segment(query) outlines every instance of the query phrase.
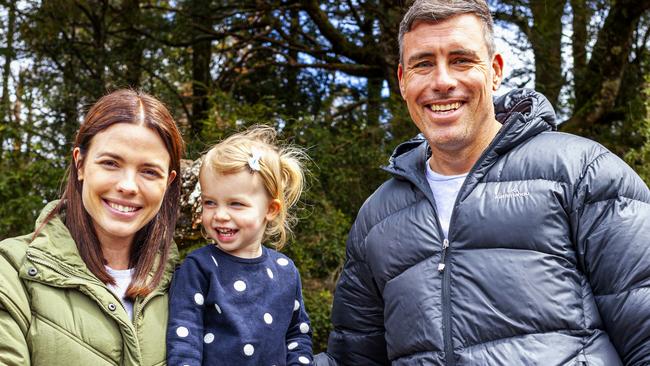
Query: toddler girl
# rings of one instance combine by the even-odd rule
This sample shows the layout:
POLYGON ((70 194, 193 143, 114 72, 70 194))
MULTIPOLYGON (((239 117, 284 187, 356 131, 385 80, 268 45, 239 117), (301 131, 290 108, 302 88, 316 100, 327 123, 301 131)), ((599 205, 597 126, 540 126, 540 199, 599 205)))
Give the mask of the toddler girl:
POLYGON ((310 323, 303 304, 299 274, 293 263, 288 257, 262 245, 269 242, 278 250, 284 245, 292 218, 288 211, 298 200, 303 188, 303 174, 300 159, 304 154, 298 149, 275 145, 275 132, 272 128, 258 126, 230 137, 216 145, 205 155, 199 175, 202 197, 202 226, 214 243, 192 252, 175 273, 170 294, 170 314, 167 336, 167 353, 169 366, 196 365, 306 365, 312 362, 312 348, 310 323))

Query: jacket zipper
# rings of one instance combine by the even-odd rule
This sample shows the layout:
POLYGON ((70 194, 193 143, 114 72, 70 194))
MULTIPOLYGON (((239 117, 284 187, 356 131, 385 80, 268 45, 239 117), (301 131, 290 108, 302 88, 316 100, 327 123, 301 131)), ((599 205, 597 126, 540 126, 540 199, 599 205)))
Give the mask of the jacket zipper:
POLYGON ((32 254, 28 252, 26 255, 28 259, 32 262, 37 263, 46 267, 66 278, 70 278, 77 279, 81 280, 81 278, 59 267, 54 265, 48 261, 37 257, 32 254))
MULTIPOLYGON (((449 265, 450 250, 450 242, 446 236, 443 240, 441 259, 437 270, 443 274, 442 294, 443 310, 442 314, 443 318, 443 339, 445 351, 446 366, 455 366, 455 360, 453 352, 452 336, 451 331, 451 307, 450 284, 450 271, 445 269, 449 265)), ((519 113, 512 115, 508 120, 504 122, 503 127, 508 127, 500 130, 484 151, 468 173, 461 187, 458 192, 453 208, 448 233, 451 232, 456 214, 456 209, 460 199, 461 195, 467 187, 467 179, 472 176, 488 154, 514 124, 508 121, 519 113)), ((438 226, 440 234, 442 231, 438 219, 438 226)))

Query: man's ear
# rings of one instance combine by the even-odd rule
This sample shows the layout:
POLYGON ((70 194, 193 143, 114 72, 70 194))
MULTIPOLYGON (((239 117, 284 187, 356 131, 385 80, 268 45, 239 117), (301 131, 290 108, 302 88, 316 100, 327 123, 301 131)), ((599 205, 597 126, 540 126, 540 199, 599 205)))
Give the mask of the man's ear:
POLYGON ((503 59, 501 54, 497 53, 493 56, 492 65, 493 78, 492 83, 492 90, 495 91, 499 88, 503 75, 503 59))
POLYGON ((74 167, 77 171, 77 176, 79 181, 83 180, 83 157, 82 155, 79 147, 75 147, 73 151, 73 158, 75 167, 74 167))
POLYGON ((271 221, 276 218, 279 213, 280 213, 282 206, 282 205, 279 199, 274 199, 269 202, 268 211, 267 209, 266 219, 267 221, 271 221))
POLYGON ((398 66, 397 70, 397 74, 399 85, 401 95, 404 100, 405 98, 405 82, 403 78, 403 67, 401 63, 399 63, 398 66))

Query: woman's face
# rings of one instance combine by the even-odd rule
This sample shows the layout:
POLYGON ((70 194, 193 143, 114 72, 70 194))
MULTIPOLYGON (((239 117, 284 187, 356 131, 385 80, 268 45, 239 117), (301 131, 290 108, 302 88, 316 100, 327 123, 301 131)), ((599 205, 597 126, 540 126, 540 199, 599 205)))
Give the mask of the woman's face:
POLYGON ((102 246, 131 245, 135 234, 150 221, 159 211, 167 188, 176 176, 175 170, 168 174, 170 163, 170 156, 161 138, 155 131, 144 126, 127 123, 117 123, 99 133, 92 138, 89 149, 84 156, 77 147, 73 152, 79 178, 82 182, 82 199, 84 207, 91 217, 99 240, 102 246))

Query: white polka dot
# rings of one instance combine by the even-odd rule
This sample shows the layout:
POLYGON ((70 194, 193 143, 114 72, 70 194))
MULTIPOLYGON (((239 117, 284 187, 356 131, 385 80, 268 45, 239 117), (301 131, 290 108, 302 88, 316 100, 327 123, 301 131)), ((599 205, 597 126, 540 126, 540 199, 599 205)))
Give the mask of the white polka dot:
POLYGON ((177 328, 176 333, 179 337, 184 338, 188 336, 189 334, 189 330, 185 327, 181 326, 177 328))
POLYGON ((214 334, 210 333, 206 333, 204 337, 204 343, 209 344, 213 342, 215 338, 214 334))
POLYGON ((300 356, 298 359, 301 364, 305 364, 306 365, 310 363, 310 360, 306 357, 304 356, 300 356))
POLYGON ((271 324, 273 322, 273 318, 271 314, 267 313, 265 313, 263 317, 264 317, 264 322, 267 324, 271 324))
POLYGON ((274 277, 272 270, 269 268, 267 268, 267 273, 269 277, 269 278, 273 279, 274 277))
POLYGON ((300 302, 298 300, 294 300, 294 304, 293 311, 295 311, 299 309, 300 307, 300 302))
POLYGON ((279 265, 284 266, 285 266, 289 264, 288 260, 285 258, 280 258, 276 261, 279 265))
POLYGON ((245 290, 246 288, 246 284, 244 281, 240 280, 237 281, 233 284, 235 285, 233 285, 236 291, 241 292, 245 290))
POLYGON ((196 293, 194 296, 194 300, 197 305, 203 305, 204 303, 204 298, 202 294, 200 293, 196 293))
POLYGON ((250 344, 246 344, 243 349, 245 355, 248 356, 252 356, 254 353, 254 349, 253 345, 250 344))
POLYGON ((215 303, 214 305, 217 312, 220 314, 222 313, 222 311, 218 304, 215 303))
POLYGON ((305 334, 308 333, 309 329, 309 325, 307 323, 303 322, 304 323, 301 323, 299 327, 301 332, 301 333, 305 334))
POLYGON ((298 347, 298 343, 296 342, 292 342, 287 345, 288 350, 292 350, 298 347))

